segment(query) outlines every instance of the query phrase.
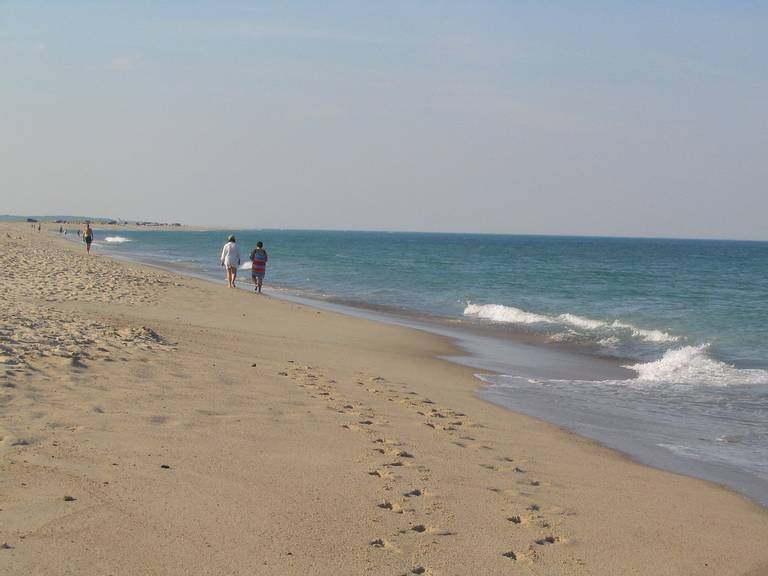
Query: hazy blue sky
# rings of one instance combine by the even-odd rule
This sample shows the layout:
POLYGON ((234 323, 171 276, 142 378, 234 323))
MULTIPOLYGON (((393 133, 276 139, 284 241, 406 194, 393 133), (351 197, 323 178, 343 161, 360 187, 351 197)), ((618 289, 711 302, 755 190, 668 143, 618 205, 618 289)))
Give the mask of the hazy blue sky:
POLYGON ((246 227, 377 229, 753 238, 768 238, 768 3, 739 1, 473 2, 107 2, 0 2, 0 213, 71 213, 246 227))

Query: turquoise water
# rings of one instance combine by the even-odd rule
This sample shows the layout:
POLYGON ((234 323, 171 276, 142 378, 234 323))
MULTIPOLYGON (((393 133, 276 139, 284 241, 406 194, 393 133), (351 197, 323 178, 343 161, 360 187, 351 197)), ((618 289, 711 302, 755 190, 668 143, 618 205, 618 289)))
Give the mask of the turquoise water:
MULTIPOLYGON (((491 330, 496 334, 533 336, 540 344, 610 359, 629 368, 630 377, 617 380, 534 378, 515 373, 486 377, 493 400, 547 418, 547 402, 577 407, 555 418, 588 435, 601 439, 621 431, 630 438, 618 447, 625 449, 637 438, 664 455, 693 462, 692 469, 708 463, 749 476, 748 481, 729 482, 768 502, 768 260, 768 242, 742 242, 642 239, 269 230, 235 230, 244 258, 259 239, 271 254, 265 285, 290 293, 405 314, 429 315, 452 320, 454 326, 491 330)), ((221 232, 143 231, 97 232, 97 248, 135 259, 150 260, 224 282, 218 259, 227 234, 221 232)))

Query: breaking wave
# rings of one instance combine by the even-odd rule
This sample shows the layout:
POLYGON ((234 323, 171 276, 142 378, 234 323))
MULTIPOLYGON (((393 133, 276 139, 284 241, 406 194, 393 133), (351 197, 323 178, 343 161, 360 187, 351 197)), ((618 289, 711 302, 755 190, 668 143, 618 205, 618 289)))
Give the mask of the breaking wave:
POLYGON ((477 317, 497 322, 520 324, 553 323, 555 322, 551 317, 528 312, 517 308, 497 304, 479 305, 468 303, 464 311, 464 315, 477 317))
POLYGON ((739 369, 727 363, 712 358, 709 354, 709 343, 697 346, 685 346, 666 351, 660 359, 654 361, 624 366, 637 373, 636 381, 642 383, 665 383, 724 386, 733 385, 768 385, 768 371, 761 369, 739 369))
POLYGON ((659 330, 649 330, 638 328, 630 324, 623 323, 617 320, 609 325, 614 328, 629 330, 635 337, 640 338, 648 342, 663 343, 671 343, 679 341, 680 338, 659 330))
POLYGON ((629 336, 647 342, 662 344, 678 342, 681 338, 659 330, 645 329, 617 320, 611 322, 584 317, 569 313, 557 315, 545 315, 526 311, 515 307, 498 304, 486 304, 482 305, 467 303, 464 311, 464 315, 488 320, 494 322, 527 325, 537 324, 554 325, 560 325, 568 329, 566 333, 553 336, 555 341, 565 341, 579 335, 572 329, 599 333, 601 343, 615 341, 615 334, 629 336))

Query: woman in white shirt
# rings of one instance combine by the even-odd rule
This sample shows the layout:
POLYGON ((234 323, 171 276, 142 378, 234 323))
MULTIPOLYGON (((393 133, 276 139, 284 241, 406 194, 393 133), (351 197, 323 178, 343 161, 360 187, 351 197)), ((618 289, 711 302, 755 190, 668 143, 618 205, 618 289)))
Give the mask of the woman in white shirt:
POLYGON ((226 244, 224 245, 221 257, 221 265, 226 267, 228 284, 230 288, 235 288, 235 282, 237 274, 237 270, 240 263, 240 253, 234 236, 230 235, 226 244))

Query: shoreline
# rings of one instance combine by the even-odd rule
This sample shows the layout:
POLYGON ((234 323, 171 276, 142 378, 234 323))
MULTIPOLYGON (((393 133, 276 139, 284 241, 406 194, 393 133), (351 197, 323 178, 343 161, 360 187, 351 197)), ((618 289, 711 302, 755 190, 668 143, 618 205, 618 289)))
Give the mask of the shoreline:
MULTIPOLYGON (((492 381, 483 377, 509 375, 521 378, 548 378, 591 381, 630 380, 637 374, 624 366, 637 360, 595 354, 580 346, 549 342, 542 334, 501 328, 474 322, 456 323, 453 318, 359 303, 329 296, 303 294, 299 289, 277 285, 267 288, 266 293, 274 297, 320 309, 422 331, 450 339, 461 352, 443 357, 448 361, 483 371, 474 375, 479 383, 476 393, 479 397, 515 413, 530 416, 556 426, 561 426, 613 450, 639 464, 712 482, 727 489, 736 491, 762 506, 768 506, 768 491, 763 480, 751 471, 730 464, 688 457, 625 432, 617 434, 599 426, 599 420, 585 426, 577 412, 543 409, 536 390, 528 391, 525 402, 504 397, 497 392, 492 381)), ((175 263, 134 254, 124 255, 110 245, 104 245, 105 252, 109 257, 195 278, 218 285, 219 280, 192 267, 186 268, 175 263)), ((250 280, 244 270, 240 281, 250 286, 250 280)))
MULTIPOLYGON (((88 259, 72 246, 19 229, 27 241, 56 253, 38 277, 50 284, 31 294, 14 291, 8 304, 20 320, 34 311, 43 322, 51 313, 77 315, 65 324, 51 316, 52 338, 76 322, 95 322, 93 342, 71 356, 30 355, 4 381, 10 384, 3 405, 5 472, 2 536, 13 573, 26 573, 56 565, 83 573, 94 573, 94 551, 103 570, 176 573, 224 567, 251 573, 392 573, 703 574, 759 574, 768 568, 768 554, 757 545, 768 537, 768 512, 727 488, 637 464, 617 452, 547 423, 489 403, 475 393, 481 386, 472 369, 442 360, 460 350, 444 337, 298 305, 95 255, 88 259), (101 280, 83 292, 76 283, 82 266, 101 280), (129 551, 137 545, 145 552, 139 557, 129 551), (62 501, 61 489, 75 500, 62 501)), ((35 260, 20 262, 13 244, 4 247, 4 264, 36 275, 35 260)), ((46 335, 47 325, 37 325, 37 334, 46 335)))
MULTIPOLYGON (((369 303, 363 301, 317 293, 310 294, 295 286, 272 284, 265 287, 265 292, 274 297, 361 317, 407 326, 422 325, 421 330, 436 333, 435 329, 455 330, 482 337, 546 348, 568 354, 577 355, 617 369, 612 375, 629 377, 634 373, 621 365, 639 361, 634 358, 601 354, 589 347, 552 341, 545 334, 517 329, 484 321, 474 321, 413 310, 369 303)), ((112 246, 106 245, 105 255, 117 260, 148 266, 219 285, 219 279, 200 271, 193 265, 183 266, 179 263, 167 261, 160 258, 132 253, 128 255, 122 254, 112 246)), ((246 270, 239 270, 238 283, 252 284, 246 270)))

